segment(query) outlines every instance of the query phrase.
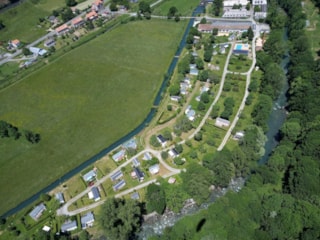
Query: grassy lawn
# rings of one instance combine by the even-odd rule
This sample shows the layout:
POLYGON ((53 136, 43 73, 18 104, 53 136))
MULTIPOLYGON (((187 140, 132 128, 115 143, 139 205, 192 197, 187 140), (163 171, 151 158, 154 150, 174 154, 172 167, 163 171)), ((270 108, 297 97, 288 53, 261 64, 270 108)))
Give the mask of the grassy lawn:
POLYGON ((315 7, 311 0, 306 0, 302 3, 304 3, 303 9, 304 9, 306 16, 307 14, 307 19, 309 20, 310 24, 306 29, 306 33, 311 46, 311 50, 315 58, 317 56, 316 51, 320 50, 320 29, 316 26, 319 24, 320 18, 318 9, 315 7))
POLYGON ((177 8, 179 14, 180 14, 183 16, 191 16, 192 13, 195 8, 199 3, 199 1, 197 0, 187 0, 189 1, 181 0, 174 0, 176 1, 171 0, 168 0, 164 1, 155 6, 155 7, 152 14, 157 15, 163 15, 167 16, 168 13, 170 8, 174 6, 175 7, 177 8))
POLYGON ((52 11, 57 8, 65 6, 65 0, 39 0, 37 4, 33 4, 31 0, 26 0, 21 4, 16 7, 9 10, 5 12, 0 14, 0 19, 2 19, 6 27, 1 31, 1 35, 0 40, 5 41, 18 38, 21 42, 31 42, 46 33, 47 28, 44 26, 41 27, 39 24, 39 18, 45 18, 51 15, 52 11))
POLYGON ((95 39, 71 52, 17 84, 0 93, 0 114, 3 119, 23 129, 29 129, 41 134, 41 142, 35 146, 21 139, 17 141, 11 140, 2 140, 0 147, 0 177, 0 200, 1 204, 0 211, 2 213, 55 180, 69 170, 80 164, 130 131, 140 124, 149 112, 156 94, 182 35, 186 22, 179 23, 153 20, 134 22, 122 25, 114 30, 95 39))
POLYGON ((252 62, 253 61, 246 56, 242 55, 236 56, 237 55, 232 55, 229 62, 228 69, 229 71, 236 72, 246 72, 250 69, 252 62))

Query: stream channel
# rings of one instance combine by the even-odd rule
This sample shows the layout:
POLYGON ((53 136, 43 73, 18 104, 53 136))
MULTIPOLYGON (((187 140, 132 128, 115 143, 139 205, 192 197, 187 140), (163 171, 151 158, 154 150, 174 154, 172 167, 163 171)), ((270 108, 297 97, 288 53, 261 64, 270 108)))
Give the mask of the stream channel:
MULTIPOLYGON (((215 202, 216 199, 224 195, 229 190, 237 192, 241 190, 244 185, 245 181, 243 178, 233 179, 227 188, 222 189, 218 188, 213 191, 210 198, 207 203, 197 206, 196 203, 191 200, 187 201, 184 207, 179 213, 175 213, 170 211, 165 212, 163 215, 154 215, 150 217, 143 223, 142 227, 142 231, 138 234, 139 239, 147 240, 150 236, 157 235, 161 235, 166 227, 171 227, 178 221, 185 216, 195 214, 204 209, 208 208, 209 205, 215 202)), ((287 103, 287 98, 286 94, 289 87, 287 79, 283 86, 281 92, 278 98, 274 101, 272 110, 269 117, 268 121, 268 125, 267 140, 264 147, 265 148, 265 152, 258 162, 260 166, 261 165, 266 163, 274 148, 278 145, 279 141, 279 131, 281 127, 285 121, 287 113, 286 112, 285 107, 287 103)), ((284 72, 287 73, 287 69, 289 61, 289 55, 287 50, 282 60, 281 65, 284 72)), ((288 41, 287 31, 284 31, 284 35, 283 38, 288 50, 287 39, 288 41)))

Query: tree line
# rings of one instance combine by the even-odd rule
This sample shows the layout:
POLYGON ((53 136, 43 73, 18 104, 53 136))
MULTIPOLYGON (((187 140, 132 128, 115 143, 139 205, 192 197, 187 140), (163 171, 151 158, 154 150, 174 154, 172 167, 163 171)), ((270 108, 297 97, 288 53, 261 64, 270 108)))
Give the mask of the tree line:
POLYGON ((35 133, 31 131, 27 130, 19 130, 18 127, 15 126, 5 121, 1 120, 0 121, 0 137, 3 138, 12 138, 15 140, 21 139, 19 138, 22 136, 24 136, 27 141, 33 144, 36 143, 40 142, 41 138, 39 133, 35 133))

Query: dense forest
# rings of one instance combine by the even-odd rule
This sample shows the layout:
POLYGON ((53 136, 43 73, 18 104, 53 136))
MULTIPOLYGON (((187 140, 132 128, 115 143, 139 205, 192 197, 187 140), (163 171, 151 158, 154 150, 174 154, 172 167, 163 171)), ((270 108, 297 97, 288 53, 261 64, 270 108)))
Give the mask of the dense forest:
MULTIPOLYGON (((320 88, 320 61, 313 59, 308 39, 304 31, 306 19, 299 0, 271 0, 269 7, 269 16, 267 20, 272 27, 272 31, 264 47, 264 52, 259 53, 257 64, 264 72, 262 85, 253 89, 260 92, 260 96, 252 114, 255 127, 252 127, 250 134, 241 142, 235 152, 231 153, 227 151, 216 156, 210 156, 203 160, 203 164, 206 169, 213 170, 218 167, 214 160, 219 159, 226 163, 223 158, 232 159, 232 164, 237 168, 236 175, 249 176, 245 186, 239 193, 230 192, 207 209, 193 216, 186 217, 171 228, 167 228, 164 233, 159 239, 291 239, 320 239, 320 150, 320 88), (287 119, 280 131, 281 140, 266 165, 256 166, 250 163, 248 158, 242 155, 250 156, 254 162, 259 156, 260 147, 252 144, 252 135, 259 136, 259 131, 267 131, 266 120, 271 108, 273 99, 277 98, 285 77, 288 78, 290 87, 288 93, 287 119), (287 48, 289 49, 290 61, 287 76, 285 76, 279 64, 287 48), (283 39, 284 30, 288 33, 289 41, 288 46, 283 39), (236 164, 238 158, 246 161, 236 164)), ((226 165, 214 174, 213 180, 222 184, 224 179, 218 179, 217 175, 220 170, 232 172, 234 170, 226 165)), ((209 172, 204 174, 201 181, 197 181, 195 185, 206 184, 205 175, 210 182, 209 172)), ((200 188, 195 188, 191 194, 198 196, 206 196, 200 192, 200 188)), ((192 177, 182 179, 192 186, 192 177)), ((319 1, 315 0, 315 4, 319 7, 319 1)))

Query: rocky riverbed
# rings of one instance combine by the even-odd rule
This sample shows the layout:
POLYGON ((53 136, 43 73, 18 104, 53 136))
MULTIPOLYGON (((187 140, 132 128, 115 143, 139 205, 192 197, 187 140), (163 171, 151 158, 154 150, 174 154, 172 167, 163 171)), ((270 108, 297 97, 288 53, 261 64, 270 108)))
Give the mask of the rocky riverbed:
POLYGON ((194 214, 203 209, 207 209, 210 204, 214 203, 216 199, 226 194, 229 190, 236 192, 240 191, 246 181, 242 178, 236 178, 238 179, 233 179, 227 188, 212 188, 212 193, 208 201, 202 205, 198 206, 193 199, 189 199, 186 201, 184 206, 179 213, 175 213, 171 211, 167 210, 161 215, 154 213, 144 216, 144 221, 141 232, 139 234, 139 239, 144 240, 151 236, 156 235, 161 235, 166 227, 171 227, 180 219, 185 216, 194 214))

